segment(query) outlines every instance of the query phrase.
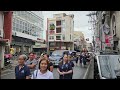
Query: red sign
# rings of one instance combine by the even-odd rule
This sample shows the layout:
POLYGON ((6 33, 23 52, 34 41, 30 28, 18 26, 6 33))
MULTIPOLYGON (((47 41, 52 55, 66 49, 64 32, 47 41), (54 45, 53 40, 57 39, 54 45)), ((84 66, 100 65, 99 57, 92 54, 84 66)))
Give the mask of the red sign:
POLYGON ((109 43, 109 39, 108 35, 105 35, 105 43, 109 43))

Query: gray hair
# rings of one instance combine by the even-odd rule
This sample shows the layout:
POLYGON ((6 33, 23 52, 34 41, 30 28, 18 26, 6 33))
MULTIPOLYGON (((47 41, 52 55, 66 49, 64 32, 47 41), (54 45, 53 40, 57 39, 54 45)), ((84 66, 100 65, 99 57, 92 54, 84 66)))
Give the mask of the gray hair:
POLYGON ((27 56, 25 54, 23 54, 19 56, 22 56, 25 61, 27 60, 27 56))

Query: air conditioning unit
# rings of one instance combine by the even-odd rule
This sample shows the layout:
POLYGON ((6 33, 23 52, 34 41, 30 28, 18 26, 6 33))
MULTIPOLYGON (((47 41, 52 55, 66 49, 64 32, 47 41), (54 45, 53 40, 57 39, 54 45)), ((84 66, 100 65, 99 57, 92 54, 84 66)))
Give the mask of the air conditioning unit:
POLYGON ((4 38, 3 37, 3 29, 0 29, 0 37, 4 38))

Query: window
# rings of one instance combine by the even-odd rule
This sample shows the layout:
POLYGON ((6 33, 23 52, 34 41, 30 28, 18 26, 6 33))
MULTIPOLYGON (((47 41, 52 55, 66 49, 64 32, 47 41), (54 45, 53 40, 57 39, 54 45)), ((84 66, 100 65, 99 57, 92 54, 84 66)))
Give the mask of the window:
POLYGON ((18 31, 18 28, 16 26, 16 31, 18 31))
POLYGON ((66 28, 62 27, 62 33, 65 33, 65 29, 66 28))
POLYGON ((23 27, 24 25, 24 20, 22 23, 23 27))
MULTIPOLYGON (((54 40, 54 36, 49 36, 49 40, 54 40)), ((42 33, 41 34, 42 36, 42 33)))
POLYGON ((16 28, 18 28, 18 24, 16 24, 16 28))
POLYGON ((52 36, 52 39, 54 39, 54 36, 52 36))
POLYGON ((71 33, 70 35, 70 41, 71 39, 71 33))
POLYGON ((65 20, 62 20, 62 24, 61 22, 63 28, 64 26, 65 28, 65 20))
POLYGON ((13 22, 15 22, 15 19, 13 17, 13 22))
POLYGON ((19 30, 20 28, 20 33, 22 29, 22 26, 21 24, 19 30))
POLYGON ((61 40, 61 36, 56 36, 56 40, 61 40))
POLYGON ((16 19, 14 18, 13 22, 14 20, 14 23, 16 23, 16 19))
POLYGON ((18 18, 16 21, 17 25, 19 22, 18 18))
POLYGON ((54 42, 50 42, 50 46, 55 46, 55 43, 54 42))
POLYGON ((56 26, 60 26, 61 25, 61 21, 56 21, 56 26))
POLYGON ((14 32, 15 31, 15 27, 13 27, 14 32))
POLYGON ((63 35, 63 40, 65 40, 65 35, 63 35))
POLYGON ((22 26, 22 21, 20 19, 20 23, 22 26))
POLYGON ((15 22, 13 22, 13 27, 15 27, 15 22))
POLYGON ((56 28, 56 33, 61 33, 61 26, 60 28, 56 28))

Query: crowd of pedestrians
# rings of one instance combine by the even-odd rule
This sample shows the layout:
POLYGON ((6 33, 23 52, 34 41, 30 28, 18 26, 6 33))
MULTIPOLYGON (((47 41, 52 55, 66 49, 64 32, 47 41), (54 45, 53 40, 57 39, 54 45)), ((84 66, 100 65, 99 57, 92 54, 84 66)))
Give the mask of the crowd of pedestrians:
MULTIPOLYGON (((53 68, 54 70, 53 64, 49 59, 49 55, 46 53, 41 54, 39 58, 36 57, 35 53, 31 52, 28 57, 25 55, 23 55, 25 54, 19 55, 18 60, 18 64, 15 68, 15 78, 18 79, 54 79, 53 72, 53 68)), ((75 65, 74 65, 72 56, 71 54, 67 54, 65 53, 57 68, 57 72, 59 73, 59 79, 72 79, 73 77, 73 69, 75 65)), ((79 58, 77 55, 76 62, 77 63, 79 59, 80 61, 80 65, 83 61, 84 66, 85 65, 87 64, 85 63, 90 61, 90 55, 86 52, 88 51, 82 51, 80 55, 79 54, 79 58)))

